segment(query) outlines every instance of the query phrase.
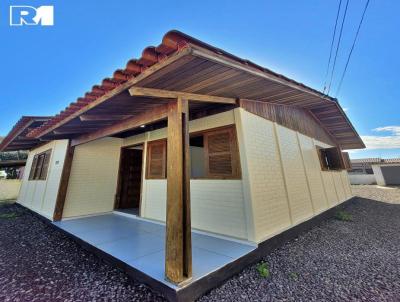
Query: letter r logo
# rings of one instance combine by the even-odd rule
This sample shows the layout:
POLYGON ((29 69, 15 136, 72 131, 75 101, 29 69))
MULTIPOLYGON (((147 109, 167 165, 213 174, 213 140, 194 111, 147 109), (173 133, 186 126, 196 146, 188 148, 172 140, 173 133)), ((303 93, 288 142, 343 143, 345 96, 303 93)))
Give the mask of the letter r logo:
POLYGON ((10 6, 10 26, 35 25, 50 26, 54 25, 54 6, 41 6, 37 8, 30 6, 10 6))

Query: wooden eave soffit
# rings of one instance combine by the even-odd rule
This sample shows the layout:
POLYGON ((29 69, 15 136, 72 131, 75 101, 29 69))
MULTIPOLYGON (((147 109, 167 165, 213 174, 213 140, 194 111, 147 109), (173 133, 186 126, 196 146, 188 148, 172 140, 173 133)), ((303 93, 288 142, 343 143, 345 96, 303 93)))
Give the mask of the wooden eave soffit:
POLYGON ((206 95, 191 93, 175 91, 166 90, 150 88, 138 87, 131 87, 129 90, 130 95, 133 96, 150 97, 157 98, 172 99, 176 99, 180 98, 192 101, 207 102, 211 103, 228 104, 237 104, 237 100, 235 98, 231 98, 215 96, 206 95))

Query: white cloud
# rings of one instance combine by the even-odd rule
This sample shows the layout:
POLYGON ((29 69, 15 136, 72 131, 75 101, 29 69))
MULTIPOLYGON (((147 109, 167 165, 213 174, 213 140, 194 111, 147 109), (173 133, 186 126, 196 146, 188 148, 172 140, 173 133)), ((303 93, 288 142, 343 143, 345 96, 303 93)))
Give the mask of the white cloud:
POLYGON ((345 150, 343 151, 350 153, 348 154, 353 154, 358 153, 363 150, 353 149, 348 149, 350 150, 345 150))
POLYGON ((368 149, 395 149, 400 148, 400 126, 386 126, 384 127, 379 127, 372 130, 375 132, 387 132, 391 135, 380 136, 376 135, 365 135, 361 137, 365 144, 368 149))
POLYGON ((349 110, 349 108, 345 107, 342 108, 344 112, 350 111, 349 110))
POLYGON ((378 132, 389 132, 396 136, 400 136, 400 126, 386 126, 384 127, 380 127, 373 129, 373 131, 378 132))

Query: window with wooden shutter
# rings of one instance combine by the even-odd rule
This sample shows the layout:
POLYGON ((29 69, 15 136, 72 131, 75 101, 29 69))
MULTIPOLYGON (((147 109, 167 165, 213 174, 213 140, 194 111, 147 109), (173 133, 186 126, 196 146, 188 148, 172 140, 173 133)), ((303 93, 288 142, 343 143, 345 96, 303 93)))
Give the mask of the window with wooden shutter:
POLYGON ((44 154, 39 154, 37 160, 37 161, 33 178, 34 180, 38 180, 40 176, 41 170, 44 160, 44 154))
POLYGON ((159 141, 148 142, 147 147, 147 160, 146 179, 166 179, 166 140, 161 140, 159 141))
POLYGON ((49 164, 51 156, 51 149, 43 153, 43 157, 44 157, 40 173, 39 178, 41 180, 46 180, 48 171, 49 164))
POLYGON ((239 156, 236 139, 235 130, 232 126, 229 128, 206 132, 204 134, 205 157, 206 159, 206 176, 209 178, 240 178, 240 173, 239 156))
POLYGON ((337 147, 333 147, 329 148, 318 148, 318 153, 320 160, 322 170, 341 170, 345 169, 345 165, 341 150, 337 147))
POLYGON ((32 161, 31 167, 30 170, 29 178, 27 179, 32 180, 34 179, 35 169, 36 171, 37 159, 37 155, 35 155, 32 161))
POLYGON ((33 159, 31 167, 29 176, 28 180, 46 180, 51 154, 51 149, 46 151, 39 154, 36 154, 33 159))
POLYGON ((349 171, 352 169, 351 161, 349 155, 349 153, 347 152, 342 152, 342 155, 344 164, 344 168, 349 171))

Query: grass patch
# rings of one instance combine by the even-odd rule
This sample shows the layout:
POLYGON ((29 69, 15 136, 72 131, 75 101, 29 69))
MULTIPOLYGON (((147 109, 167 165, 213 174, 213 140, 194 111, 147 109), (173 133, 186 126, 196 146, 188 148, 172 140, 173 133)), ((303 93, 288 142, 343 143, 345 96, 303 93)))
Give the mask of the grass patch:
POLYGON ((289 278, 292 280, 297 281, 299 278, 299 274, 296 272, 293 272, 289 273, 289 278))
POLYGON ((353 218, 351 214, 343 210, 338 210, 340 211, 337 211, 335 215, 335 219, 342 221, 352 221, 353 219, 353 218))
POLYGON ((0 200, 0 207, 7 205, 9 205, 15 203, 15 200, 13 199, 9 199, 5 200, 0 200))
POLYGON ((10 212, 12 213, 6 213, 0 214, 0 219, 14 219, 20 216, 20 215, 14 212, 10 212))
POLYGON ((257 270, 260 276, 264 278, 266 278, 270 277, 270 273, 268 264, 265 262, 261 262, 261 263, 257 265, 257 270))

